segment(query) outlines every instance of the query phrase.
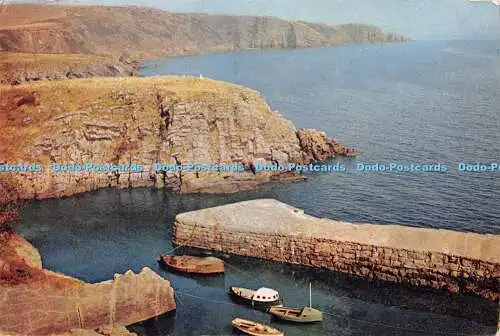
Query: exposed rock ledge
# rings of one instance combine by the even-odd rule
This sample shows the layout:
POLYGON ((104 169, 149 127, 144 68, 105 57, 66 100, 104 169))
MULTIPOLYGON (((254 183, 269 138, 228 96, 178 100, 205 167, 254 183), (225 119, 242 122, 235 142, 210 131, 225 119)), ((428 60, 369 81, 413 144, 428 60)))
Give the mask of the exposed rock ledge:
POLYGON ((175 310, 174 292, 168 280, 163 279, 149 268, 145 268, 138 274, 129 271, 122 275, 115 275, 115 279, 94 284, 88 284, 73 278, 43 269, 41 265, 38 252, 25 240, 16 234, 2 233, 0 239, 0 334, 13 335, 35 335, 39 336, 57 334, 61 334, 65 336, 130 335, 125 329, 115 324, 128 325, 141 321, 175 310))
POLYGON ((306 164, 338 155, 346 155, 348 148, 328 138, 324 132, 313 130, 296 130, 293 124, 276 111, 272 111, 256 91, 224 82, 190 77, 154 77, 150 78, 108 78, 82 79, 60 82, 40 82, 12 87, 0 87, 0 111, 4 117, 0 121, 0 127, 11 130, 0 135, 0 157, 7 158, 9 164, 43 162, 46 168, 44 172, 23 172, 8 174, 3 173, 2 177, 12 179, 20 198, 44 198, 65 196, 106 187, 126 188, 133 187, 165 187, 180 192, 232 192, 248 189, 273 180, 299 180, 304 178, 297 173, 280 171, 255 172, 255 164, 286 165, 290 163, 306 164), (49 163, 83 163, 143 164, 143 172, 132 173, 51 172, 49 163), (174 172, 155 172, 150 169, 157 162, 167 165, 192 163, 197 164, 243 165, 245 170, 241 172, 229 171, 196 172, 192 171, 174 172))
MULTIPOLYGON (((113 325, 107 325, 94 329, 73 329, 67 332, 58 334, 52 334, 49 336, 137 336, 137 334, 128 331, 125 327, 120 325, 115 324, 113 325)), ((0 336, 25 336, 25 335, 9 333, 4 333, 0 330, 0 336)))
POLYGON ((116 58, 92 55, 66 54, 40 54, 0 52, 0 84, 18 85, 26 82, 44 80, 58 80, 80 78, 109 76, 109 77, 132 76, 138 75, 139 66, 138 62, 133 61, 121 58, 116 58))

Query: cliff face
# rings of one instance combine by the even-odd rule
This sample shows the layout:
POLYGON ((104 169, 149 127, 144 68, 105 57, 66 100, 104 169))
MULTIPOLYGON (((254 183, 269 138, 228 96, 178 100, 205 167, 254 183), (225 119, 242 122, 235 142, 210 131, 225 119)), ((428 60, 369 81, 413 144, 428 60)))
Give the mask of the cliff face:
POLYGON ((138 274, 129 271, 123 275, 115 275, 115 279, 95 284, 88 284, 73 278, 43 269, 38 251, 20 236, 12 233, 1 233, 0 238, 0 307, 0 334, 15 335, 45 335, 63 333, 67 335, 129 335, 127 331, 117 326, 111 326, 115 323, 127 325, 148 319, 176 309, 173 290, 168 281, 162 278, 146 267, 138 274), (110 324, 95 331, 83 329, 95 329, 110 324), (82 329, 78 332, 70 330, 74 329, 82 329))
POLYGON ((27 335, 48 335, 54 333, 64 333, 76 328, 81 329, 93 329, 108 324, 119 323, 123 325, 128 325, 152 318, 175 309, 174 294, 169 282, 146 267, 141 273, 135 274, 130 271, 122 275, 116 275, 115 279, 95 284, 85 284, 60 290, 49 288, 20 285, 2 288, 2 296, 0 300, 0 330, 27 335))
POLYGON ((145 8, 88 6, 58 6, 10 5, 0 16, 0 51, 8 51, 38 53, 63 53, 108 54, 149 58, 219 51, 259 48, 293 48, 316 47, 334 44, 361 42, 390 42, 405 41, 403 37, 385 32, 373 26, 355 24, 334 26, 297 21, 288 21, 270 17, 238 16, 171 13, 156 9, 145 8))
MULTIPOLYGON (((115 324, 113 325, 108 325, 104 326, 94 329, 73 329, 67 332, 55 334, 51 334, 50 336, 137 336, 137 334, 129 332, 125 327, 120 325, 115 324)), ((25 336, 25 335, 10 333, 5 333, 0 330, 0 336, 25 336)))
POLYGON ((90 55, 60 54, 39 54, 0 52, 0 84, 5 84, 16 85, 31 81, 46 80, 56 80, 104 76, 133 76, 138 74, 139 66, 137 62, 109 57, 90 55))
POLYGON ((181 192, 232 192, 251 188, 274 179, 286 178, 301 179, 296 173, 277 171, 254 172, 257 164, 286 166, 290 163, 307 163, 344 153, 344 147, 327 138, 324 133, 313 130, 296 130, 293 124, 276 111, 272 111, 257 91, 217 81, 188 77, 162 77, 158 78, 107 78, 83 79, 60 82, 41 82, 13 87, 0 87, 2 98, 0 127, 9 131, 0 135, 3 145, 0 149, 0 157, 8 158, 7 163, 16 164, 20 162, 46 164, 43 172, 23 172, 3 173, 2 177, 13 179, 21 198, 38 198, 57 197, 105 187, 124 188, 142 186, 166 187, 181 192), (49 166, 54 163, 142 165, 142 171, 128 172, 98 172, 78 171, 74 172, 52 171, 49 166), (240 167, 241 171, 220 169, 171 171, 154 169, 155 162, 166 166, 192 164, 240 167))

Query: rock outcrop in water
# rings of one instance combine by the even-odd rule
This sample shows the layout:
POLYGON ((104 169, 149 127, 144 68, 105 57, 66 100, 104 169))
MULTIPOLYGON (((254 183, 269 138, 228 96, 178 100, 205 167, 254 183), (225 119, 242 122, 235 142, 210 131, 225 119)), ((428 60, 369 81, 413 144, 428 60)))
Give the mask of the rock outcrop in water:
POLYGON ((338 143, 333 139, 328 138, 325 132, 318 131, 313 129, 301 129, 296 133, 299 140, 299 144, 303 153, 303 157, 302 162, 309 162, 322 161, 335 155, 341 155, 354 156, 355 153, 353 149, 347 147, 340 143, 338 143))
POLYGON ((129 335, 125 329, 115 324, 129 325, 141 321, 175 310, 174 292, 167 280, 163 279, 147 267, 138 274, 129 271, 122 275, 115 275, 115 279, 94 284, 88 284, 73 278, 43 269, 41 263, 39 253, 24 239, 14 233, 1 233, 0 241, 0 334, 15 335, 35 335, 40 336, 54 334, 90 336, 97 335, 129 335))
POLYGON ((273 180, 297 180, 303 177, 294 171, 255 171, 258 165, 287 167, 290 163, 305 164, 345 153, 345 147, 327 138, 323 132, 312 130, 298 130, 278 112, 272 110, 256 91, 230 84, 207 79, 187 77, 163 77, 159 78, 112 78, 84 79, 61 82, 48 82, 0 88, 2 97, 0 127, 12 130, 0 135, 3 144, 0 153, 11 164, 22 162, 45 164, 45 170, 40 172, 15 172, 1 175, 17 186, 20 198, 44 198, 65 196, 106 187, 127 188, 141 186, 167 188, 180 192, 232 192, 248 189, 273 180), (99 172, 77 171, 51 171, 51 164, 84 164, 89 163, 141 166, 142 170, 123 172, 99 172), (155 169, 155 163, 166 166, 194 164, 206 165, 207 171, 191 169, 175 171, 162 167, 155 169), (217 164, 219 169, 208 168, 217 164))

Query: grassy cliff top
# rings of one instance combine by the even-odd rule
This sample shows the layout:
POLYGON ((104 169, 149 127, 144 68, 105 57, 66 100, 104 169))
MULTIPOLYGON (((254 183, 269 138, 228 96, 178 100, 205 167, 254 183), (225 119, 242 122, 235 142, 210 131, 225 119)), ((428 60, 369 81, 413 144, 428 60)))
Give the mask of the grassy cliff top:
POLYGON ((15 85, 30 81, 67 79, 76 78, 83 78, 97 76, 129 76, 136 75, 140 65, 136 62, 106 55, 55 53, 37 53, 3 52, 0 51, 0 84, 10 84, 15 85))
POLYGON ((111 60, 112 58, 102 55, 78 54, 72 54, 64 53, 60 54, 56 53, 34 53, 12 52, 0 52, 0 66, 4 64, 29 64, 38 65, 59 63, 72 64, 78 64, 92 62, 99 62, 111 60))
POLYGON ((268 111, 268 106, 257 91, 232 84, 204 78, 170 76, 141 78, 137 77, 98 77, 60 81, 40 81, 14 86, 0 85, 0 128, 5 131, 0 133, 0 156, 12 163, 26 158, 24 151, 38 136, 50 133, 61 126, 54 122, 58 118, 70 114, 84 114, 90 118, 107 119, 116 124, 129 119, 129 113, 134 113, 139 118, 159 118, 156 94, 174 101, 192 101, 203 102, 214 107, 226 105, 234 97, 242 97, 257 110, 268 111))

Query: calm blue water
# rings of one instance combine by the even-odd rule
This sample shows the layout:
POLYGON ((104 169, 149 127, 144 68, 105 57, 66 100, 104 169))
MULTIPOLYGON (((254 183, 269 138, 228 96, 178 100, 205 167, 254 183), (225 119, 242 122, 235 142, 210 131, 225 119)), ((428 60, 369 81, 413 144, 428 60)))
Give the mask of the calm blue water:
POLYGON ((323 129, 331 136, 359 149, 360 154, 356 162, 446 163, 454 171, 444 174, 406 173, 366 173, 314 174, 308 184, 294 186, 281 198, 318 216, 361 222, 398 223, 414 226, 424 226, 493 233, 500 233, 500 173, 458 173, 457 162, 500 162, 500 65, 500 57, 495 54, 500 42, 480 41, 462 42, 419 42, 389 45, 351 45, 319 49, 243 52, 168 59, 162 62, 153 62, 159 67, 144 70, 143 75, 187 74, 204 76, 245 85, 260 91, 274 109, 278 110, 300 127, 323 129))
POLYGON ((358 222, 397 223, 408 225, 494 233, 500 233, 500 173, 457 173, 453 164, 459 161, 500 162, 499 112, 500 100, 500 58, 496 54, 499 42, 464 42, 417 42, 399 45, 345 46, 317 49, 242 52, 175 58, 154 62, 157 66, 144 69, 143 75, 189 74, 215 78, 248 86, 259 90, 272 106, 294 122, 296 126, 323 129, 331 136, 359 149, 360 155, 356 160, 341 160, 352 167, 361 162, 390 162, 441 163, 451 166, 448 173, 362 173, 358 172, 310 174, 306 183, 268 185, 258 190, 228 195, 177 195, 161 190, 103 190, 65 199, 34 202, 25 206, 19 231, 40 250, 46 267, 93 282, 111 278, 114 273, 149 266, 171 281, 177 293, 178 310, 175 317, 164 317, 153 323, 135 326, 134 330, 149 335, 234 335, 229 322, 236 316, 272 323, 290 335, 389 335, 494 334, 497 315, 496 305, 471 298, 404 288, 378 285, 337 274, 320 272, 269 262, 230 257, 225 276, 210 278, 191 278, 164 272, 155 262, 160 253, 172 249, 170 241, 172 220, 177 213, 236 201, 265 197, 272 197, 304 209, 312 215, 358 222), (329 314, 321 325, 297 326, 273 322, 263 313, 232 304, 226 295, 227 286, 235 284, 253 288, 265 285, 280 290, 288 305, 305 305, 308 301, 308 284, 313 282, 313 304, 329 314))

